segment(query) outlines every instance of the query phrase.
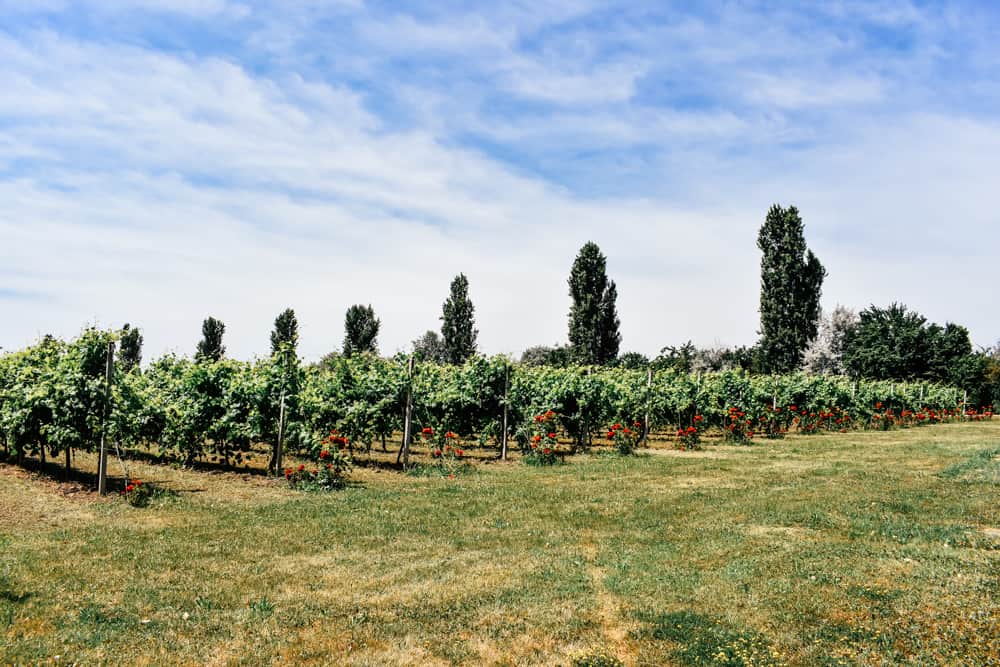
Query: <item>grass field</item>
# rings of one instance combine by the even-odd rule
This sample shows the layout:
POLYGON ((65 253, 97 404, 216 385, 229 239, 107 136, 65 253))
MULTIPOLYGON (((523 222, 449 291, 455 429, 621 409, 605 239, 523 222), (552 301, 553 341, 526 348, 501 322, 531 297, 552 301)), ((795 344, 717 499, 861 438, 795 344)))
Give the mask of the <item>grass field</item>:
MULTIPOLYGON (((611 455, 583 455, 550 469, 513 464, 481 464, 454 480, 358 468, 348 489, 330 494, 302 494, 258 475, 199 472, 134 462, 132 474, 177 492, 140 509, 10 466, 0 466, 0 663, 161 664, 572 664, 574 656, 603 650, 630 665, 773 664, 803 665, 999 664, 1000 639, 1000 427, 1000 423, 942 425, 895 432, 799 437, 741 447, 712 446, 701 452, 656 451, 625 460, 611 455)), ((75 464, 84 470, 94 462, 82 455, 75 464)))

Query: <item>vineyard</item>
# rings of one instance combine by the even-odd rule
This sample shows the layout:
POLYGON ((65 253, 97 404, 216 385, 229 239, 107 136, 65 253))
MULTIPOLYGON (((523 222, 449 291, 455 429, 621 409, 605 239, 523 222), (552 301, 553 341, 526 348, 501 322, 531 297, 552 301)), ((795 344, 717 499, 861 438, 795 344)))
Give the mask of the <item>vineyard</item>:
MULTIPOLYGON (((144 370, 115 368, 109 383, 106 376, 108 351, 116 334, 90 328, 70 342, 47 338, 32 347, 0 357, 0 440, 8 458, 64 456, 68 471, 74 451, 94 451, 102 433, 122 451, 143 450, 186 464, 207 458, 238 466, 254 445, 282 443, 283 451, 316 460, 337 445, 353 458, 403 434, 418 434, 427 458, 447 444, 468 443, 506 456, 507 445, 530 456, 543 434, 553 459, 635 433, 638 439, 691 448, 707 436, 739 443, 797 433, 902 427, 949 420, 991 418, 992 406, 967 407, 962 389, 935 384, 855 381, 843 377, 812 375, 751 376, 739 371, 698 374, 585 366, 565 368, 519 366, 502 357, 474 357, 462 365, 444 365, 363 355, 336 358, 322 365, 303 366, 288 348, 270 358, 251 361, 191 359, 168 355, 151 362, 144 370), (535 417, 551 416, 540 436, 535 417)), ((398 453, 409 455, 409 442, 398 453)))
POLYGON ((163 356, 140 369, 107 362, 115 334, 91 329, 72 341, 50 339, 0 358, 0 425, 6 462, 0 464, 0 664, 480 664, 641 665, 994 664, 997 653, 1000 523, 995 504, 1000 458, 991 406, 967 407, 960 388, 805 375, 751 376, 739 371, 698 374, 600 367, 530 367, 478 356, 459 366, 354 354, 304 366, 288 348, 253 362, 163 356), (125 475, 110 484, 121 496, 113 501, 87 489, 101 469, 100 444, 120 453, 125 475), (516 464, 470 465, 503 457, 506 443, 516 464))

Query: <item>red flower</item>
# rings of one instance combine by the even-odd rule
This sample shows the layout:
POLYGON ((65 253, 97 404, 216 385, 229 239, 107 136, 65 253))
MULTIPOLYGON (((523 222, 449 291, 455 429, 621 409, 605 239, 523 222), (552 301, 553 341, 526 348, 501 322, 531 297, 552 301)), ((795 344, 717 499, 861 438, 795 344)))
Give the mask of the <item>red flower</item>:
POLYGON ((424 427, 421 432, 422 434, 427 435, 433 435, 433 429, 430 427, 424 427))
POLYGON ((443 454, 442 453, 440 449, 436 449, 435 451, 434 449, 433 456, 435 457, 439 457, 443 454))
POLYGON ((547 448, 547 447, 543 449, 543 454, 547 455, 551 453, 551 452, 550 448, 547 448))
POLYGON ((298 466, 298 471, 300 472, 304 471, 305 467, 304 464, 300 464, 299 468, 298 466))
POLYGON ((697 422, 701 422, 703 419, 704 418, 700 415, 695 415, 694 417, 694 421, 697 422))
POLYGON ((552 439, 556 439, 557 435, 555 434, 557 433, 551 432, 547 434, 548 438, 552 439))
POLYGON ((135 488, 131 484, 126 486, 126 492, 131 492, 135 488))
POLYGON ((444 436, 448 439, 453 439, 458 438, 458 435, 453 432, 449 431, 444 436))
POLYGON ((622 428, 622 426, 620 423, 616 423, 613 428, 617 430, 622 428))
POLYGON ((612 431, 608 431, 607 436, 608 439, 613 439, 615 435, 615 431, 611 430, 612 431))
POLYGON ((457 457, 461 458, 464 454, 464 451, 461 449, 456 449, 455 452, 456 457, 457 457))
POLYGON ((639 428, 640 428, 643 426, 643 422, 636 420, 634 423, 634 427, 639 428))
POLYGON ((328 457, 329 453, 325 450, 324 450, 320 452, 319 457, 320 459, 324 459, 328 457))
POLYGON ((532 441, 536 443, 540 441, 541 439, 541 435, 537 435, 533 436, 532 441))

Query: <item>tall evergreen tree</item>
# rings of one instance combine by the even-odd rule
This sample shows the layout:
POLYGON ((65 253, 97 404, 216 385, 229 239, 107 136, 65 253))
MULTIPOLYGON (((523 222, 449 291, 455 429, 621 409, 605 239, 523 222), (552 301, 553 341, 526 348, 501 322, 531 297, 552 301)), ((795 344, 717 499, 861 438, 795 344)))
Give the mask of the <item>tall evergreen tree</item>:
POLYGON ((272 356, 280 350, 282 343, 286 343, 290 344, 293 350, 297 349, 298 335, 298 330, 297 319, 293 310, 290 307, 278 315, 274 322, 274 328, 270 335, 271 348, 272 356))
POLYGON ((353 354, 366 352, 377 353, 377 338, 380 327, 380 320, 375 317, 374 309, 370 305, 354 304, 345 313, 345 335, 343 343, 343 355, 348 356, 353 354))
POLYGON ((196 357, 198 360, 219 361, 225 354, 225 348, 222 341, 225 330, 225 326, 223 322, 212 317, 209 317, 204 320, 202 327, 202 340, 198 343, 196 357))
POLYGON ((441 331, 446 351, 447 361, 453 364, 460 364, 476 353, 477 345, 476 341, 478 332, 474 327, 474 306, 468 295, 468 280, 464 274, 458 274, 451 283, 450 296, 443 304, 442 325, 441 331))
POLYGON ((783 208, 774 204, 769 211, 759 233, 757 244, 763 254, 761 262, 761 298, 760 302, 761 328, 760 353, 763 370, 770 372, 790 372, 800 366, 806 346, 817 336, 822 282, 827 272, 806 244, 803 223, 796 207, 783 208))
POLYGON ((140 365, 142 356, 142 351, 143 337, 139 328, 132 328, 126 323, 122 330, 118 355, 118 364, 123 373, 127 373, 140 365))
POLYGON ((614 361, 617 357, 620 345, 619 322, 616 310, 617 289, 614 282, 608 280, 606 273, 606 258, 595 243, 589 241, 581 249, 573 264, 568 282, 572 304, 569 316, 569 341, 575 359, 583 363, 604 364, 614 361))

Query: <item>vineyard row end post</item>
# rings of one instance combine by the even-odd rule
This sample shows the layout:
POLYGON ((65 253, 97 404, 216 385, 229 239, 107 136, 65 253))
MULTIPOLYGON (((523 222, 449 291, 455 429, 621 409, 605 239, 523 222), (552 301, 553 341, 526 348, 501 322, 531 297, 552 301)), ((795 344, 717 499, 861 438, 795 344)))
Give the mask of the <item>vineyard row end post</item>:
POLYGON ((101 420, 98 471, 98 493, 103 496, 107 494, 107 421, 111 396, 111 387, 112 383, 115 345, 113 341, 109 341, 107 351, 104 396, 104 401, 101 420))

